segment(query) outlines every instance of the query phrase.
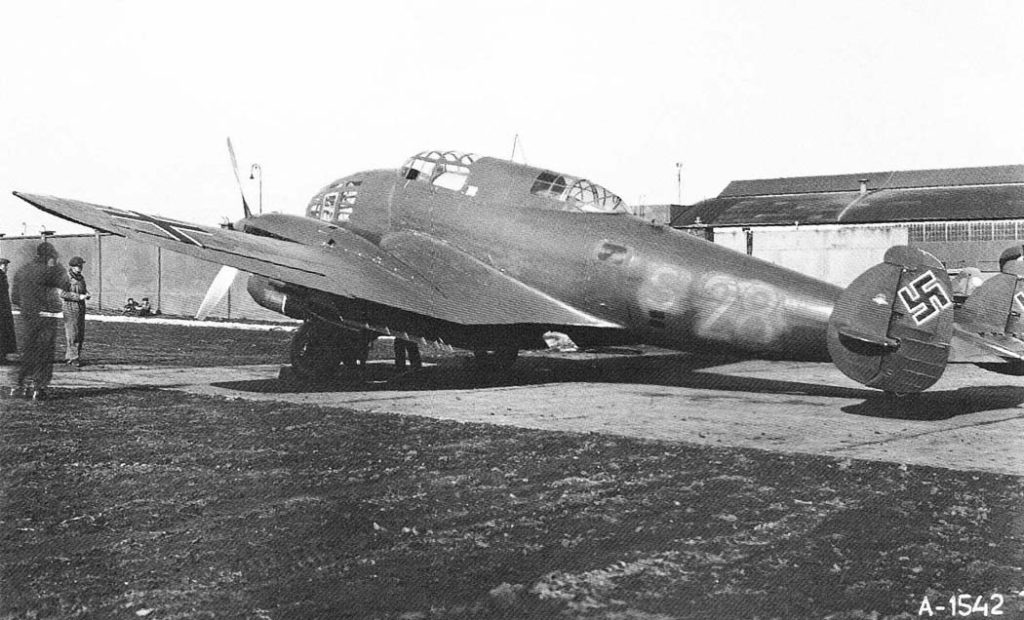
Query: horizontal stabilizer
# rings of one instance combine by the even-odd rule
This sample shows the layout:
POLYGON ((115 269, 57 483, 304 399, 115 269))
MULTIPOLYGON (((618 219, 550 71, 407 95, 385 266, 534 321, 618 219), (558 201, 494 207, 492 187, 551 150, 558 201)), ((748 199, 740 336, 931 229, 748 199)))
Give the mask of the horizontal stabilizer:
POLYGON ((828 334, 828 348, 834 363, 849 377, 868 386, 896 393, 920 392, 934 384, 941 376, 947 362, 953 327, 953 304, 949 277, 936 258, 916 248, 897 246, 887 252, 882 263, 871 268, 858 277, 840 296, 830 318, 828 334))
POLYGON ((968 331, 957 325, 954 328, 954 336, 950 356, 950 363, 992 363, 1024 361, 1024 341, 1005 334, 980 334, 968 331))
POLYGON ((951 362, 964 363, 973 363, 988 370, 1010 374, 1021 374, 1024 370, 1024 281, 1024 271, 1019 260, 1002 261, 1002 272, 991 277, 974 291, 956 315, 956 327, 957 341, 951 356, 951 362))
POLYGON ((991 277, 975 290, 957 314, 957 324, 967 331, 982 334, 1006 334, 1019 338, 1023 335, 1024 325, 1021 318, 1024 313, 1024 277, 1009 273, 998 273, 991 277))

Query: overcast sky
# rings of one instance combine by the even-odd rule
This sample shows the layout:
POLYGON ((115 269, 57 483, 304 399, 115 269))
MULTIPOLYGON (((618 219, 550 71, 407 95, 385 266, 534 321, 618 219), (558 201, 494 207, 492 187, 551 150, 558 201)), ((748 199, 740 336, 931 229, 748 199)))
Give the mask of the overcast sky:
MULTIPOLYGON (((314 191, 334 178, 365 169, 396 166, 420 149, 454 149, 508 158, 518 133, 517 160, 590 178, 635 204, 676 202, 676 162, 683 162, 683 203, 715 195, 732 179, 1024 163, 1024 1, 893 1, 555 1, 233 2, 20 2, 0 0, 0 138, 0 233, 35 234, 44 226, 64 233, 83 230, 40 213, 9 194, 12 189, 75 198, 207 224, 241 217, 240 204, 224 141, 232 136, 245 179, 254 161, 264 169, 264 209, 299 214, 314 191)), ((258 202, 256 184, 245 181, 253 203, 258 202)))

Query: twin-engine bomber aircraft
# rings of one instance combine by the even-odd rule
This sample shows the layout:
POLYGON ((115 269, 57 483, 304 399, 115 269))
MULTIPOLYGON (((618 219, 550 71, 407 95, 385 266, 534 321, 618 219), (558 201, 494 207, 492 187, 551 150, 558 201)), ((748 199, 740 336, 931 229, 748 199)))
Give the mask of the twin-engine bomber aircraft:
POLYGON ((312 198, 304 217, 274 213, 247 217, 225 228, 206 227, 73 200, 14 192, 43 211, 86 226, 249 272, 248 292, 264 307, 303 321, 290 349, 293 370, 301 379, 316 380, 332 376, 342 364, 357 364, 375 333, 422 343, 432 342, 472 350, 482 362, 503 367, 513 364, 519 350, 545 348, 544 333, 563 332, 581 346, 641 343, 682 350, 725 350, 748 356, 834 362, 846 375, 870 387, 898 394, 920 392, 935 384, 949 362, 971 363, 996 372, 1024 375, 1024 269, 1014 260, 979 287, 955 316, 949 277, 938 260, 919 249, 899 245, 845 289, 627 214, 623 200, 601 186, 581 178, 503 160, 449 151, 428 151, 412 157, 398 170, 372 170, 348 176, 327 185, 312 198))

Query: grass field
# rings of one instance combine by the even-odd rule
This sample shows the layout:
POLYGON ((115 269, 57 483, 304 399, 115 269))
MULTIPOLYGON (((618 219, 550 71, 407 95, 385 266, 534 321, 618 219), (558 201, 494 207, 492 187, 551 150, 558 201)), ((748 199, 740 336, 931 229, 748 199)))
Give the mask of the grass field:
MULTIPOLYGON (((0 618, 593 618, 616 619, 711 618, 917 618, 925 596, 934 608, 963 593, 992 613, 1001 596, 1000 617, 1024 617, 1024 482, 1021 478, 881 463, 626 439, 605 435, 556 433, 285 404, 190 396, 166 390, 58 391, 51 402, 0 401, 0 556, 2 563, 0 618)), ((90 359, 106 363, 205 364, 281 362, 288 334, 91 323, 90 359)))

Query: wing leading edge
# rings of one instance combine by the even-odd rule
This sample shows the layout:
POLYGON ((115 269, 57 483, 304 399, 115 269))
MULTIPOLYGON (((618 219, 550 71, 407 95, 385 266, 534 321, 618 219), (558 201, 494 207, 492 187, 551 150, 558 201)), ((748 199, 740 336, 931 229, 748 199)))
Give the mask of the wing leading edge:
POLYGON ((63 198, 14 192, 14 195, 48 213, 91 228, 310 289, 388 306, 458 324, 469 325, 531 324, 615 328, 623 327, 572 307, 443 244, 425 241, 417 236, 393 238, 387 251, 348 231, 339 230, 332 247, 313 246, 246 234, 238 231, 204 226, 63 198), (465 270, 472 265, 473 279, 465 279, 465 270))

